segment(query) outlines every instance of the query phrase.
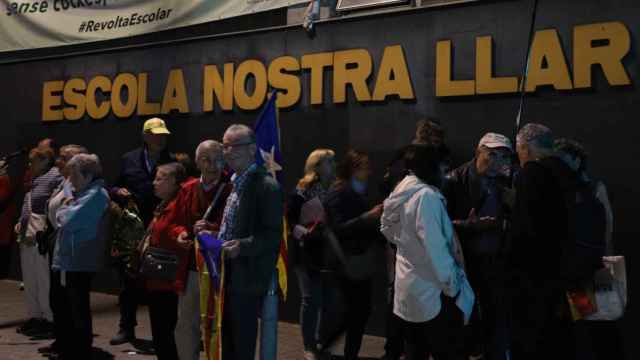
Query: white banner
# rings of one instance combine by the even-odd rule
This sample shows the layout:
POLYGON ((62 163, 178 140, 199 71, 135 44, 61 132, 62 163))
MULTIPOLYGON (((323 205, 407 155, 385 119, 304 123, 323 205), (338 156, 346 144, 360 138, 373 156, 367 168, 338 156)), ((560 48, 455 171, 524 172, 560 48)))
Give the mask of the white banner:
POLYGON ((2 12, 0 16, 0 52, 57 46, 132 36, 218 20, 307 2, 310 0, 38 0, 16 1, 0 0, 2 12))

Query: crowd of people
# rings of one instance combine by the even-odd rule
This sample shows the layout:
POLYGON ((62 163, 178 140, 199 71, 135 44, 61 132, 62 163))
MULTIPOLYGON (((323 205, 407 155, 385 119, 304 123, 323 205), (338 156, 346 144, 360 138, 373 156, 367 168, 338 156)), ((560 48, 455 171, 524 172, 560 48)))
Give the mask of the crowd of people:
POLYGON ((395 152, 380 187, 384 201, 371 205, 369 194, 372 158, 357 149, 339 155, 330 149, 316 149, 308 155, 302 176, 291 195, 285 196, 277 180, 256 163, 256 136, 250 127, 232 124, 220 140, 205 140, 196 148, 193 164, 188 155, 170 153, 166 142, 171 133, 162 119, 154 118, 144 122, 141 147, 123 155, 118 179, 111 187, 104 183, 100 158, 81 145, 69 144, 58 148, 52 139, 43 140, 29 152, 28 171, 23 175, 9 163, 0 167, 0 200, 3 262, 7 262, 9 228, 14 230, 20 244, 20 258, 29 319, 17 331, 30 336, 53 336, 53 344, 39 350, 48 357, 65 360, 90 359, 93 339, 90 294, 93 277, 108 266, 117 269, 121 287, 119 329, 110 343, 117 346, 134 340, 138 304, 148 303, 154 350, 158 359, 197 360, 203 347, 208 359, 217 359, 219 347, 223 359, 254 360, 259 336, 262 360, 276 359, 277 328, 277 262, 285 229, 289 232, 289 261, 301 292, 300 323, 305 360, 330 359, 332 347, 344 333, 344 359, 357 360, 372 306, 373 287, 377 272, 385 271, 389 289, 384 360, 459 359, 622 359, 616 323, 577 321, 569 294, 606 265, 601 257, 613 254, 612 231, 613 216, 604 184, 589 177, 586 150, 574 140, 554 139, 551 129, 539 124, 526 124, 517 135, 515 146, 506 135, 489 132, 479 140, 473 159, 453 170, 442 124, 430 119, 419 122, 414 141, 395 152), (198 239, 208 237, 221 241, 219 262, 207 262, 198 239), (574 211, 576 197, 596 200, 589 213, 574 211), (211 273, 223 273, 221 297, 212 296, 211 273), (22 187, 25 194, 21 214, 17 214, 15 193, 22 187), (589 252, 577 247, 576 236, 591 244, 589 252), (221 321, 215 314, 213 302, 221 302, 221 321), (588 234, 575 230, 587 222, 588 234), (609 345, 604 351, 597 345, 604 341, 609 345))

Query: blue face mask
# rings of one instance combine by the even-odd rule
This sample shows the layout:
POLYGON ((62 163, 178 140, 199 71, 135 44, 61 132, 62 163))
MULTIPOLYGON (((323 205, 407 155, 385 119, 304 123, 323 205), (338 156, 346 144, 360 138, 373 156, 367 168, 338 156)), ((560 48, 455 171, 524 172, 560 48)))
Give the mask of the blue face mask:
POLYGON ((365 182, 360 181, 354 178, 352 178, 351 182, 351 186, 353 190, 357 193, 361 195, 365 195, 367 188, 367 183, 365 182))

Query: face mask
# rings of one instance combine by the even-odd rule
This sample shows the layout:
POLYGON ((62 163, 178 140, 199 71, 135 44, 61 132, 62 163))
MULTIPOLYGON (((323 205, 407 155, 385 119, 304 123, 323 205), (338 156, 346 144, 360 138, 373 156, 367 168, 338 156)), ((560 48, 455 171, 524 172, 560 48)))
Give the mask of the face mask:
POLYGON ((351 185, 353 190, 357 193, 361 195, 364 195, 366 192, 367 187, 367 183, 365 182, 360 181, 354 178, 351 181, 351 185))
POLYGON ((74 190, 72 185, 70 181, 65 181, 63 187, 63 193, 65 198, 72 198, 73 196, 73 192, 74 190))

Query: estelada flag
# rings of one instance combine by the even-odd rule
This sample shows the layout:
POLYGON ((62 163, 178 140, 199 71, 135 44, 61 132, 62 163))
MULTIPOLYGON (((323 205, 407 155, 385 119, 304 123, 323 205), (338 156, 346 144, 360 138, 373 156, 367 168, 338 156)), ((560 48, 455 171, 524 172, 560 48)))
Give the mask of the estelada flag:
MULTIPOLYGON (((282 184, 282 159, 280 141, 280 130, 278 118, 278 111, 276 103, 277 94, 274 90, 269 97, 265 107, 258 118, 254 129, 256 137, 257 152, 256 153, 256 163, 265 167, 268 173, 282 184)), ((287 276, 288 264, 287 249, 288 227, 286 221, 286 217, 283 218, 283 236, 280 245, 280 251, 277 263, 278 275, 278 284, 283 297, 286 301, 287 291, 287 276)))

